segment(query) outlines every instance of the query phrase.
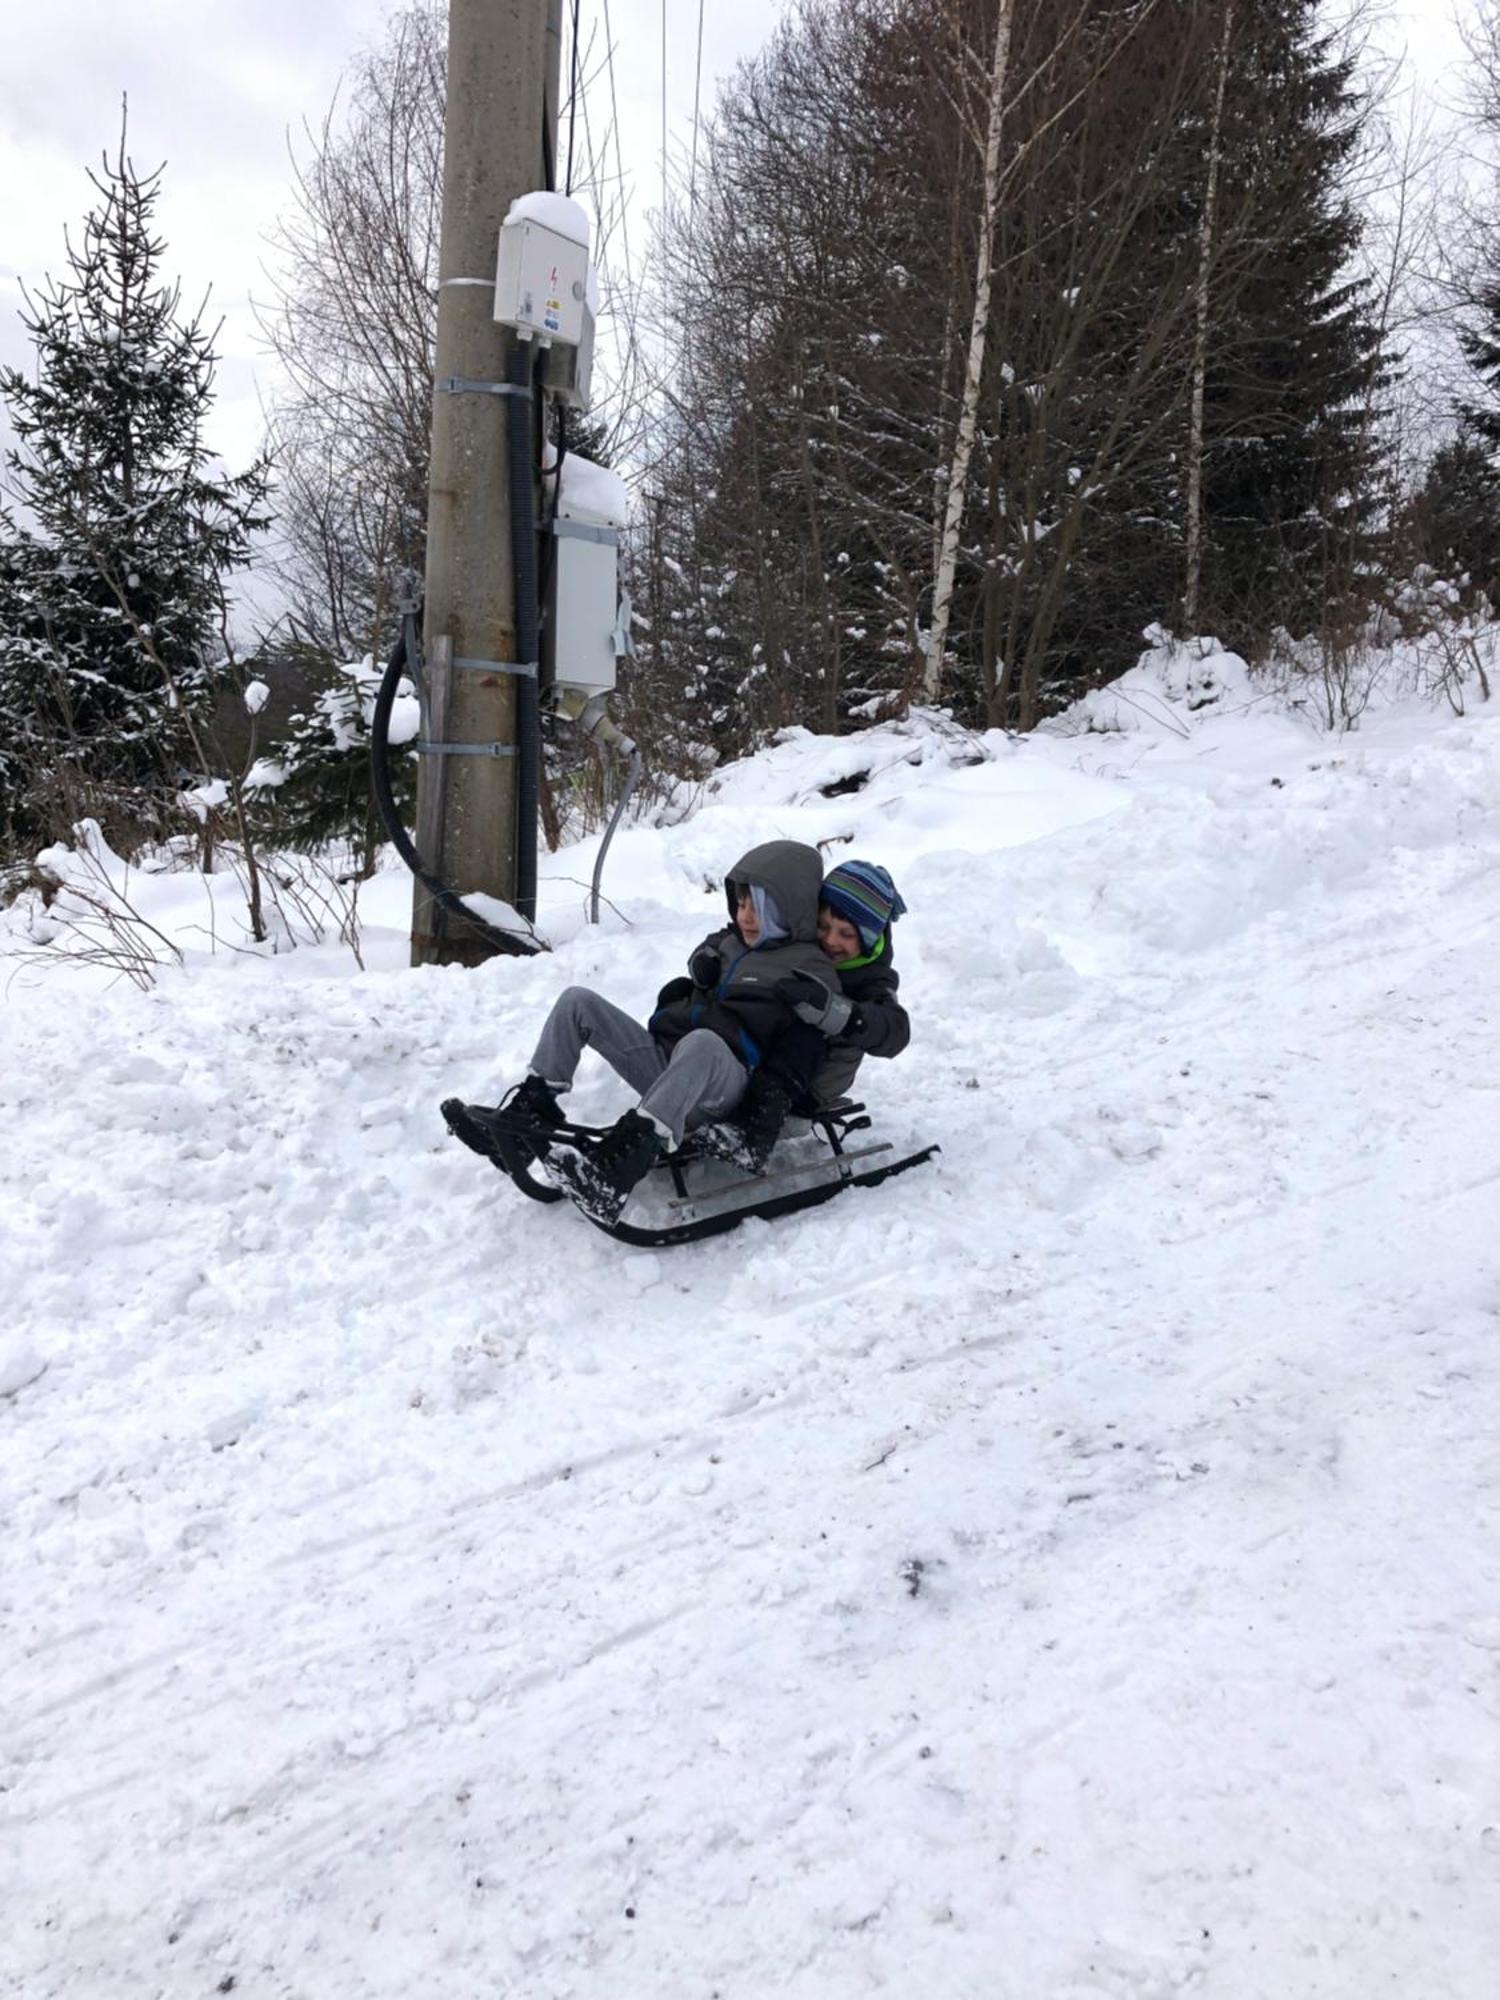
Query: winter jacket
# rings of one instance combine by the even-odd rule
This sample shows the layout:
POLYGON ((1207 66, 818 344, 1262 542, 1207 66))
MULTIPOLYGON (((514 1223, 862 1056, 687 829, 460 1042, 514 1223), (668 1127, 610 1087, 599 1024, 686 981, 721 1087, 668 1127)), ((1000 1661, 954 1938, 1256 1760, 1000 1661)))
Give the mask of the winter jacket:
POLYGON ((712 988, 677 979, 663 990, 649 1024, 652 1036, 669 1048, 694 1028, 706 1027, 719 1034, 749 1068, 758 1068, 766 1053, 797 1021, 792 1009, 777 990, 777 983, 797 973, 810 974, 831 991, 837 991, 839 973, 817 943, 818 895, 822 879, 822 862, 816 848, 779 840, 750 850, 729 872, 725 886, 730 918, 734 918, 739 885, 760 886, 772 894, 790 933, 787 938, 747 948, 734 924, 714 933, 697 949, 711 948, 720 955, 721 975, 712 988))
POLYGON ((891 1058, 903 1052, 910 1040, 910 1020, 897 995, 900 979, 894 967, 891 929, 887 927, 877 951, 867 957, 834 965, 842 992, 855 1003, 855 1010, 842 1036, 828 1042, 813 1028, 804 1023, 777 1042, 771 1066, 797 1097, 809 1097, 825 1107, 849 1093, 864 1055, 891 1058))
POLYGON ((812 1080, 811 1093, 820 1104, 831 1103, 849 1092, 864 1055, 893 1059, 908 1046, 911 1031, 909 1016, 897 996, 900 978, 894 967, 891 929, 888 925, 876 954, 837 966, 842 992, 855 1003, 855 1011, 842 1036, 826 1045, 826 1059, 812 1080))

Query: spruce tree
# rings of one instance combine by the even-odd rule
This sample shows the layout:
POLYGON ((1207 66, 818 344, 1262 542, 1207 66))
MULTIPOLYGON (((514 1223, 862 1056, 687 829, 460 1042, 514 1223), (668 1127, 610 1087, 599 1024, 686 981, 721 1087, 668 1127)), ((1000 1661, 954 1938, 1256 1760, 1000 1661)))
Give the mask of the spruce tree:
POLYGON ((1435 454, 1415 509, 1423 556, 1445 574, 1455 569, 1468 575, 1470 590, 1482 590, 1494 604, 1500 604, 1500 284, 1488 284, 1479 292, 1477 322, 1461 329, 1459 339, 1473 380, 1472 392, 1458 404, 1459 434, 1435 454))
MULTIPOLYGON (((355 662, 334 662, 314 648, 294 642, 267 650, 258 661, 270 676, 281 677, 290 669, 322 684, 295 713, 271 760, 280 769, 280 780, 257 799, 258 811, 276 843, 315 853, 334 844, 348 844, 360 875, 372 874, 383 833, 375 805, 370 773, 371 724, 383 668, 369 656, 355 662)), ((415 735, 416 715, 411 682, 401 681, 391 732, 390 777, 398 808, 408 820, 415 806, 415 757, 401 747, 415 735)))
POLYGON ((1433 456, 1422 485, 1406 508, 1406 528, 1412 555, 1444 581, 1457 586, 1463 598, 1472 603, 1481 595, 1492 605, 1500 605, 1500 469, 1496 463, 1494 436, 1480 427, 1481 411, 1467 412, 1459 434, 1442 445, 1433 456))
POLYGON ((1265 219, 1272 252, 1256 259, 1231 313, 1214 325, 1207 384, 1205 627, 1252 649, 1275 622, 1303 631, 1319 627, 1331 599, 1366 573, 1378 552, 1377 523, 1387 496, 1377 416, 1392 364, 1383 353, 1366 286, 1351 271, 1364 226, 1345 188, 1346 167, 1359 142, 1366 112, 1354 81, 1354 58, 1320 28, 1318 0, 1262 0, 1244 11, 1231 59, 1225 170, 1244 214, 1265 219))
POLYGON ((160 275, 164 246, 153 225, 163 169, 141 176, 126 153, 123 130, 117 158, 89 176, 100 198, 85 220, 81 244, 67 246, 68 275, 49 284, 21 317, 36 347, 35 378, 7 368, 0 377, 18 443, 6 456, 9 489, 21 516, 0 514, 0 714, 16 751, 0 767, 0 813, 17 841, 64 834, 80 810, 100 811, 125 838, 160 821, 164 803, 184 775, 201 768, 198 752, 221 665, 225 578, 250 561, 252 535, 266 523, 267 473, 263 463, 234 478, 218 473, 203 435, 213 396, 214 338, 199 314, 182 316, 179 287, 160 275))
POLYGON ((1475 394, 1462 400, 1458 408, 1465 428, 1493 451, 1500 447, 1500 283, 1492 283, 1482 288, 1477 302, 1478 322, 1460 329, 1459 338, 1470 371, 1475 378, 1475 394))

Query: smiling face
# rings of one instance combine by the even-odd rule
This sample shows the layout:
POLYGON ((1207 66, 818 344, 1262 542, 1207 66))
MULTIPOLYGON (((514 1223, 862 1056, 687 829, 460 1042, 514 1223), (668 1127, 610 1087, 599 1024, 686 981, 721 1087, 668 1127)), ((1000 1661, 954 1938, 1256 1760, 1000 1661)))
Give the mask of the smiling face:
POLYGON ((739 885, 737 895, 735 923, 746 946, 753 948, 760 941, 761 927, 751 892, 747 887, 739 885))
POLYGON ((817 927, 818 942, 826 955, 837 964, 860 956, 863 948, 858 931, 850 921, 835 912, 826 904, 819 904, 817 927))

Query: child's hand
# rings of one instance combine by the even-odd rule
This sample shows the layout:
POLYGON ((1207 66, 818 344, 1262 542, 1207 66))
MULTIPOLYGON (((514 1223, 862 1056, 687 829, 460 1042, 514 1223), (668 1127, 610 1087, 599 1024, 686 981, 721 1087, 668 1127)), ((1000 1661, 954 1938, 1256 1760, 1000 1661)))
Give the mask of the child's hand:
POLYGON ((852 1002, 843 994, 831 991, 810 974, 798 973, 777 981, 776 990, 798 1017, 830 1039, 838 1037, 847 1025, 854 1010, 852 1002))
POLYGON ((709 946, 702 946, 697 949, 689 960, 689 975, 698 987, 709 989, 716 987, 722 975, 722 961, 719 951, 709 946))

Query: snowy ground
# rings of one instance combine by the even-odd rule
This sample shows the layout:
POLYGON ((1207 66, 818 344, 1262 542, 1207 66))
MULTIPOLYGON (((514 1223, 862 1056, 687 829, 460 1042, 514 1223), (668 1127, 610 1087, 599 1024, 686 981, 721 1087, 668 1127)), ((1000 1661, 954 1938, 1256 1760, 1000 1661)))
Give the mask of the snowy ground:
MULTIPOLYGON (((7 986, 0 1178, 0 1992, 26 2000, 236 1994, 279 2000, 932 1995, 938 2000, 1493 1999, 1500 1956, 1500 719, 1390 712, 1335 740, 1257 701, 1227 669, 1218 688, 1136 687, 1131 732, 974 741, 919 724, 835 743, 801 737, 730 773, 687 822, 621 836, 606 884, 618 910, 591 933, 576 918, 593 849, 556 856, 546 907, 557 953, 469 972, 404 970, 405 881, 383 877, 367 900, 364 974, 335 943, 266 961, 196 948, 149 990, 23 961, 7 986), (671 1254, 623 1254, 572 1214, 527 1205, 441 1131, 441 1095, 485 1096, 518 1072, 549 997, 579 981, 641 1008, 722 906, 709 885, 744 846, 781 834, 886 861, 912 907, 897 944, 918 1033, 908 1056, 864 1076, 883 1137, 943 1141, 939 1164, 814 1213, 671 1254), (819 787, 867 768, 864 788, 828 799, 819 787)), ((168 876, 135 887, 163 927, 188 923, 194 886, 168 876)), ((591 1073, 583 1113, 625 1101, 591 1073)))

